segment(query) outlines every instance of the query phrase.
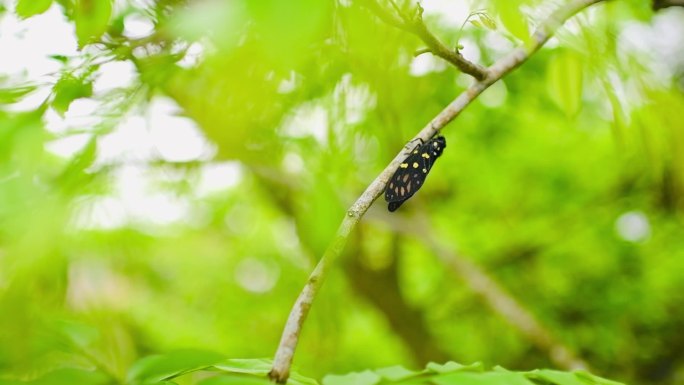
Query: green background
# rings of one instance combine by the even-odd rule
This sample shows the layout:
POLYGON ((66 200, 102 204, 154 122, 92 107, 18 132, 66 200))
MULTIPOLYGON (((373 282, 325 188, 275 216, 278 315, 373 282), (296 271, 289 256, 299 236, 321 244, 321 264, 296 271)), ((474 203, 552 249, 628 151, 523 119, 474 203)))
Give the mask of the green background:
MULTIPOLYGON (((56 6, 74 27, 74 37, 83 49, 76 57, 54 57, 63 67, 50 81, 0 76, 0 379, 31 380, 62 368, 94 369, 113 382, 123 382, 133 363, 147 355, 185 349, 209 350, 231 358, 272 357, 292 303, 349 207, 408 140, 472 81, 430 54, 412 58, 423 45, 416 37, 383 23, 358 1, 211 1, 199 3, 169 0, 112 3, 101 0, 20 0, 15 4, 2 3, 0 18, 30 17, 56 6), (217 149, 212 158, 180 162, 160 158, 99 162, 105 140, 128 116, 145 111, 152 99, 170 97, 217 149), (115 193, 116 178, 134 162, 152 193, 164 193, 188 207, 184 217, 166 224, 134 216, 110 228, 83 225, 78 218, 115 193), (56 134, 45 129, 47 113, 65 114, 74 100, 84 98, 100 103, 86 146, 71 158, 58 157, 45 149, 48 142, 84 132, 76 129, 56 134), (136 70, 134 85, 101 93, 92 91, 102 62, 132 62, 136 70), (241 175, 232 187, 202 195, 197 189, 205 166, 228 161, 241 175), (10 106, 43 86, 51 90, 49 98, 35 110, 17 111, 10 106), (122 26, 134 15, 155 25, 149 36, 129 39, 122 26), (204 47, 196 65, 179 65, 192 43, 204 47), (434 63, 425 74, 410 70, 413 60, 434 63), (305 118, 319 116, 313 130, 305 118)), ((595 374, 631 383, 675 384, 684 377, 684 129, 683 60, 671 57, 664 71, 653 48, 625 45, 622 31, 633 25, 652 26, 664 19, 684 21, 681 8, 652 12, 649 2, 615 0, 577 16, 550 44, 486 92, 443 130, 449 145, 418 194, 391 215, 379 199, 353 233, 313 307, 294 361, 300 373, 313 377, 400 364, 417 370, 430 361, 482 362, 517 370, 559 366, 549 355, 472 290, 435 251, 434 242, 460 259, 471 261, 528 310, 553 337, 590 365, 595 374)), ((470 6, 472 11, 486 7, 486 16, 464 26, 427 14, 425 23, 446 44, 480 52, 477 62, 487 66, 521 43, 529 24, 554 9, 554 4, 530 0, 518 5, 502 0, 470 6)))

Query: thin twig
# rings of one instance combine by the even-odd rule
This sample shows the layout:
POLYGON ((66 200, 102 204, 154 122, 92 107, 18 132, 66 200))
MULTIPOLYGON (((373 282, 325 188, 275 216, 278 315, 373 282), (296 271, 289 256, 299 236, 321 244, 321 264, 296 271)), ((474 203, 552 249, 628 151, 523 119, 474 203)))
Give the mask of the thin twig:
POLYGON ((414 57, 415 57, 419 56, 423 54, 432 52, 430 48, 421 48, 423 49, 419 49, 414 52, 414 57))
MULTIPOLYGON (((323 282, 327 271, 341 253, 351 232, 374 201, 383 191, 388 181, 405 157, 404 151, 400 151, 389 164, 366 189, 350 208, 338 229, 336 234, 311 274, 290 313, 274 358, 273 367, 269 374, 270 379, 278 383, 285 383, 288 377, 294 354, 302 327, 314 299, 323 282)), ((475 98, 491 85, 516 68, 538 50, 564 22, 576 13, 589 6, 604 0, 573 0, 568 2, 540 24, 529 44, 516 48, 508 55, 500 59, 488 69, 489 75, 484 80, 475 82, 448 105, 420 131, 412 140, 428 140, 459 115, 475 98)))
POLYGON ((409 32, 409 27, 401 17, 402 16, 397 17, 386 10, 383 6, 379 4, 374 0, 367 1, 363 1, 363 5, 373 12, 374 14, 384 22, 399 29, 409 32))
POLYGON ((415 34, 430 48, 432 53, 451 63, 455 66, 462 72, 470 75, 481 82, 488 77, 488 70, 484 67, 468 60, 457 50, 449 48, 443 43, 433 34, 429 31, 423 20, 420 12, 418 17, 411 30, 415 34))
POLYGON ((413 34, 420 38, 428 47, 430 52, 440 57, 454 65, 462 72, 468 74, 481 81, 488 77, 487 68, 475 63, 469 61, 457 50, 451 49, 444 44, 433 34, 429 31, 422 18, 423 11, 422 7, 418 5, 416 16, 410 18, 401 12, 394 1, 389 0, 398 14, 399 19, 394 15, 390 14, 382 5, 378 4, 376 0, 367 0, 362 3, 382 20, 393 26, 413 34))
POLYGON ((399 16, 400 16, 406 23, 407 19, 403 13, 394 0, 389 0, 390 3, 399 16))

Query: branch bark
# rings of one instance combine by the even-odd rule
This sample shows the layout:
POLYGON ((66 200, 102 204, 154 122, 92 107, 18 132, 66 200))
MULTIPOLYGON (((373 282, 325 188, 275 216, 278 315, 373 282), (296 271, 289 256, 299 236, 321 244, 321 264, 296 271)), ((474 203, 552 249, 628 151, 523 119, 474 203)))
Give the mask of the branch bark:
MULTIPOLYGON (((397 266, 400 255, 400 237, 396 233, 389 251, 392 263, 387 267, 379 270, 367 268, 361 261, 366 257, 362 246, 363 238, 363 229, 359 228, 347 243, 343 266, 345 275, 353 290, 368 303, 376 308, 386 319, 390 327, 411 352, 417 366, 423 366, 430 362, 444 362, 449 356, 441 349, 430 331, 421 311, 410 306, 402 295, 399 287, 397 266)), ((263 190, 277 206, 293 220, 297 234, 302 241, 301 250, 315 265, 311 244, 307 243, 294 209, 294 203, 291 198, 297 194, 297 185, 292 183, 290 179, 285 177, 277 170, 262 166, 248 165, 250 171, 257 179, 263 190)))
MULTIPOLYGON (((276 352, 272 369, 269 374, 271 380, 278 383, 286 383, 301 330, 316 295, 322 284, 328 270, 343 250, 348 236, 374 201, 382 192, 391 177, 405 157, 404 151, 400 151, 351 206, 339 227, 336 234, 311 274, 301 293, 298 297, 289 315, 278 347, 276 352)), ((488 68, 489 75, 485 79, 475 82, 434 117, 412 140, 428 140, 454 119, 480 94, 491 85, 516 68, 544 45, 555 30, 576 13, 589 6, 604 0, 570 0, 540 23, 529 44, 517 48, 488 68)))

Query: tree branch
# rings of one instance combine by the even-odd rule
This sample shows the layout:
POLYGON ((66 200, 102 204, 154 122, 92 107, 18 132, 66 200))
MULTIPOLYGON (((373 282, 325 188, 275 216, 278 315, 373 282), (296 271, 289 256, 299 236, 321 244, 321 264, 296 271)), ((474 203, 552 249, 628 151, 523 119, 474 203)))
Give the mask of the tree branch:
MULTIPOLYGON (((349 235, 374 201, 383 191, 388 181, 405 157, 404 151, 400 151, 389 164, 366 189, 360 197, 353 203, 339 227, 336 234, 311 274, 290 313, 274 358, 273 367, 269 374, 270 380, 284 384, 287 380, 300 333, 313 301, 324 280, 327 271, 342 251, 349 235)), ((427 141, 436 134, 447 124, 457 117, 475 98, 491 85, 516 68, 538 50, 567 19, 583 9, 602 0, 571 0, 541 23, 529 44, 518 48, 489 67, 489 75, 484 80, 475 82, 448 105, 414 137, 412 141, 420 139, 427 141)))
POLYGON ((550 360, 557 366, 565 370, 589 369, 588 364, 575 355, 573 351, 558 339, 527 309, 493 277, 475 263, 457 254, 440 242, 433 236, 435 232, 427 217, 423 214, 413 218, 410 222, 395 217, 388 221, 388 215, 383 215, 383 223, 390 225, 394 230, 409 235, 418 237, 431 249, 436 257, 465 283, 471 291, 482 298, 493 312, 499 315, 522 334, 533 345, 547 354, 550 360))
MULTIPOLYGON (((448 357, 439 346, 431 334, 421 311, 410 306, 403 297, 399 288, 397 266, 400 255, 400 235, 395 233, 389 252, 391 264, 379 270, 367 268, 361 261, 364 260, 363 233, 362 229, 358 229, 348 244, 345 254, 344 272, 354 291, 375 308, 385 317, 394 332, 412 352, 416 365, 423 366, 430 362, 444 362, 448 357)), ((297 187, 290 179, 283 176, 279 170, 262 166, 248 165, 250 172, 256 177, 264 192, 280 210, 288 215, 294 222, 296 231, 302 241, 301 250, 309 260, 314 260, 311 246, 302 234, 302 228, 296 215, 292 198, 298 193, 297 187)))
POLYGON ((417 57, 421 55, 426 53, 430 53, 432 52, 430 48, 423 48, 416 50, 414 53, 414 57, 417 57))
POLYGON ((576 356, 574 352, 559 340, 535 318, 534 314, 529 311, 513 296, 493 278, 473 262, 456 254, 438 242, 430 234, 424 234, 424 238, 437 257, 466 283, 472 292, 483 298, 491 310, 498 314, 535 346, 547 354, 551 361, 560 368, 568 370, 589 370, 588 364, 576 356))
POLYGON ((430 52, 440 57, 454 65, 462 72, 470 75, 480 81, 484 80, 488 76, 488 72, 487 68, 475 63, 469 61, 457 50, 450 49, 433 34, 429 31, 422 18, 423 9, 419 4, 415 17, 409 17, 400 12, 395 3, 391 1, 397 13, 399 13, 399 18, 391 14, 381 5, 374 0, 369 0, 362 3, 377 16, 386 23, 415 35, 421 39, 426 44, 428 48, 425 52, 430 52))

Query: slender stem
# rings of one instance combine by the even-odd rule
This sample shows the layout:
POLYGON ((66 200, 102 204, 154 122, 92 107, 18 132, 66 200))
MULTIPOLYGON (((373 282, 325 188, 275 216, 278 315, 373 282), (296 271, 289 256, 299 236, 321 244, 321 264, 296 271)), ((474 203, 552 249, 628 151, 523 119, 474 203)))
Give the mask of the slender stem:
POLYGON ((403 13, 394 0, 389 0, 390 3, 399 16, 403 18, 402 19, 406 20, 406 19, 403 13))
MULTIPOLYGON (((351 206, 341 224, 335 236, 313 271, 291 310, 275 355, 273 366, 269 376, 273 382, 286 383, 301 330, 314 299, 323 282, 327 271, 334 261, 341 253, 351 232, 374 201, 381 194, 390 178, 406 156, 401 150, 351 206)), ((459 95, 416 134, 412 141, 419 140, 427 141, 461 113, 475 98, 491 85, 515 69, 537 51, 566 20, 583 9, 602 0, 571 0, 541 23, 535 32, 532 40, 528 45, 516 48, 506 56, 500 59, 488 69, 489 75, 483 80, 474 82, 471 86, 459 95)))
POLYGON ((471 12, 463 22, 457 34, 457 42, 459 41, 464 28, 467 24, 474 16, 483 15, 487 15, 485 11, 486 10, 479 10, 477 11, 471 12))
POLYGON ((410 31, 417 35, 431 50, 434 55, 438 56, 452 64, 462 72, 468 74, 481 81, 488 77, 488 69, 476 63, 469 61, 457 50, 452 49, 448 47, 443 43, 433 34, 428 29, 421 17, 413 26, 410 31))
POLYGON ((475 63, 469 61, 459 52, 448 47, 429 31, 422 18, 423 9, 418 5, 416 16, 411 18, 401 13, 395 2, 391 0, 390 1, 398 16, 390 14, 382 5, 378 4, 376 0, 366 0, 362 3, 382 20, 388 24, 413 34, 420 38, 427 46, 430 52, 440 57, 454 65, 462 72, 470 75, 479 80, 483 80, 488 77, 488 73, 487 68, 475 63))
POLYGON ((432 52, 430 48, 423 48, 416 50, 414 53, 414 57, 417 57, 423 54, 432 52))

